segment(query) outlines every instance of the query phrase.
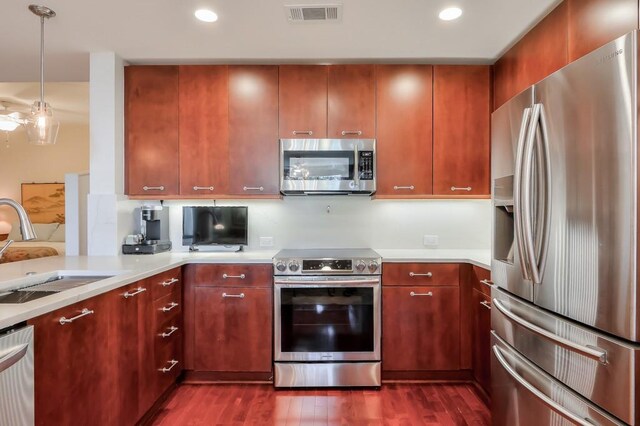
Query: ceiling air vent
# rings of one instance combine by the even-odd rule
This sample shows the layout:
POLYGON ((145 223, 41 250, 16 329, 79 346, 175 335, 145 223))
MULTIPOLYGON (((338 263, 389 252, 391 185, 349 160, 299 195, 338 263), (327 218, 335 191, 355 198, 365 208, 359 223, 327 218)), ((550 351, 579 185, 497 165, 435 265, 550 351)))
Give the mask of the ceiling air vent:
POLYGON ((330 21, 335 22, 341 20, 342 10, 342 5, 284 5, 287 13, 287 19, 291 22, 313 22, 330 21))

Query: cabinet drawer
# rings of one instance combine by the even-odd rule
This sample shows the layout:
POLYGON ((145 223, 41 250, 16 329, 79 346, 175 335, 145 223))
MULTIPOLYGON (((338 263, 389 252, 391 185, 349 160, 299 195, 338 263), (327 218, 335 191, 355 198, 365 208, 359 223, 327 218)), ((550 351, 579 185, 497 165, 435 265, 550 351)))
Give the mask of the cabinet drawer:
POLYGON ((474 265, 473 270, 475 277, 473 285, 473 288, 479 291, 488 296, 492 295, 491 294, 491 286, 487 282, 491 283, 491 272, 488 270, 474 265))
POLYGON ((175 297, 175 294, 170 294, 153 302, 154 322, 158 328, 160 326, 170 319, 175 318, 179 318, 182 312, 182 302, 180 297, 175 297))
POLYGON ((459 282, 459 264, 417 263, 384 263, 383 268, 382 283, 384 286, 397 285, 436 285, 457 286, 459 282))
POLYGON ((198 265, 188 265, 189 270, 188 274, 191 285, 200 286, 233 287, 247 286, 262 287, 271 287, 273 279, 273 269, 271 264, 200 264, 198 265))
POLYGON ((151 292, 153 301, 173 293, 175 298, 180 294, 181 274, 180 268, 174 268, 174 269, 163 272, 147 279, 151 292))
POLYGON ((182 330, 177 330, 172 336, 166 339, 166 341, 156 345, 155 356, 155 363, 157 374, 159 388, 158 390, 160 394, 170 386, 177 378, 183 368, 183 360, 180 342, 182 338, 182 330))

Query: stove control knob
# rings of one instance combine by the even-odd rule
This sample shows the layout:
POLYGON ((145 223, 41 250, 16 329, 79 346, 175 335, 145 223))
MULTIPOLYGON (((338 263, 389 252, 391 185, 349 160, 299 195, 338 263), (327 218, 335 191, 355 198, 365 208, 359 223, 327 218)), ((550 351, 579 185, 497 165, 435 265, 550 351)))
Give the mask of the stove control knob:
POLYGON ((281 272, 283 272, 286 270, 286 266, 285 262, 281 261, 277 261, 275 265, 276 269, 281 272))
POLYGON ((370 273, 373 273, 377 271, 379 267, 378 263, 376 261, 372 261, 371 263, 370 261, 368 268, 370 273))
POLYGON ((288 266, 290 271, 294 272, 298 271, 299 267, 299 263, 296 261, 291 261, 288 266))
POLYGON ((361 260, 359 261, 358 261, 356 265, 356 269, 358 272, 362 272, 365 270, 366 266, 365 262, 361 260))

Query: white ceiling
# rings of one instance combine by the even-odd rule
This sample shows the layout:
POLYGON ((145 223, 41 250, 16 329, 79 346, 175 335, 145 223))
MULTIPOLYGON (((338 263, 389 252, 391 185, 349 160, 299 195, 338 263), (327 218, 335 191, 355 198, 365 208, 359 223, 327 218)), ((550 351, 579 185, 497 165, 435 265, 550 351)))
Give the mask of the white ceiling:
MULTIPOLYGON (((561 0, 330 0, 323 3, 343 3, 343 20, 339 23, 313 23, 291 24, 286 21, 284 4, 323 4, 320 0, 42 0, 59 15, 46 23, 46 81, 89 81, 89 52, 113 51, 132 63, 299 62, 393 61, 491 63, 526 30, 561 0), (458 21, 444 22, 437 18, 438 11, 451 4, 463 7, 464 15, 458 21), (208 7, 219 13, 219 22, 207 24, 194 20, 193 11, 199 7, 208 7)), ((27 6, 32 0, 0 0, 0 81, 38 81, 39 19, 28 11, 27 6)))

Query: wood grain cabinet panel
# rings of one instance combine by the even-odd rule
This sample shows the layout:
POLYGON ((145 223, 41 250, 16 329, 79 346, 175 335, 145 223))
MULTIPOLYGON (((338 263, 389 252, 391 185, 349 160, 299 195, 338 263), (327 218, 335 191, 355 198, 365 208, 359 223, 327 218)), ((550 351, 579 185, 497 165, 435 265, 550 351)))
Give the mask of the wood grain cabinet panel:
POLYGON ((279 70, 279 130, 280 138, 326 138, 327 132, 327 105, 328 67, 316 65, 280 65, 279 70))
POLYGON ((129 195, 177 195, 179 191, 179 121, 178 66, 127 66, 125 70, 125 192, 129 195))
POLYGON ((400 285, 409 286, 432 286, 436 285, 449 286, 457 286, 459 283, 459 265, 454 263, 449 264, 427 263, 391 263, 385 262, 383 266, 382 284, 386 286, 396 286, 400 285))
POLYGON ((567 0, 568 6, 568 50, 569 62, 576 60, 595 49, 637 28, 638 24, 638 0, 567 0))
POLYGON ((239 287, 235 288, 195 287, 195 369, 201 371, 234 372, 269 372, 272 368, 272 318, 273 312, 272 297, 272 288, 239 287))
POLYGON ((458 196, 475 195, 490 196, 490 68, 486 66, 434 66, 434 130, 433 153, 433 192, 437 195, 458 196))
POLYGON ((331 65, 328 72, 328 109, 327 138, 375 138, 375 81, 374 77, 375 71, 374 65, 331 65))
POLYGON ((279 176, 278 167, 279 163, 278 138, 278 66, 229 66, 229 194, 254 196, 279 194, 279 176))
POLYGON ((179 66, 179 147, 180 169, 180 195, 204 196, 228 193, 228 169, 229 165, 228 152, 228 99, 227 66, 201 66, 179 66))
POLYGON ((383 304, 382 365, 383 371, 423 371, 458 370, 460 365, 459 287, 417 287, 402 286, 400 287, 383 287, 383 304))
POLYGON ((432 67, 425 65, 376 65, 377 167, 377 197, 408 197, 432 194, 432 67))
POLYGON ((185 279, 189 281, 189 286, 216 286, 245 287, 249 286, 262 287, 272 287, 273 277, 273 268, 271 264, 201 264, 187 266, 185 279))
POLYGON ((491 301, 490 297, 475 289, 472 290, 473 334, 473 374, 475 379, 482 389, 489 395, 491 390, 491 369, 490 346, 491 316, 491 301))

